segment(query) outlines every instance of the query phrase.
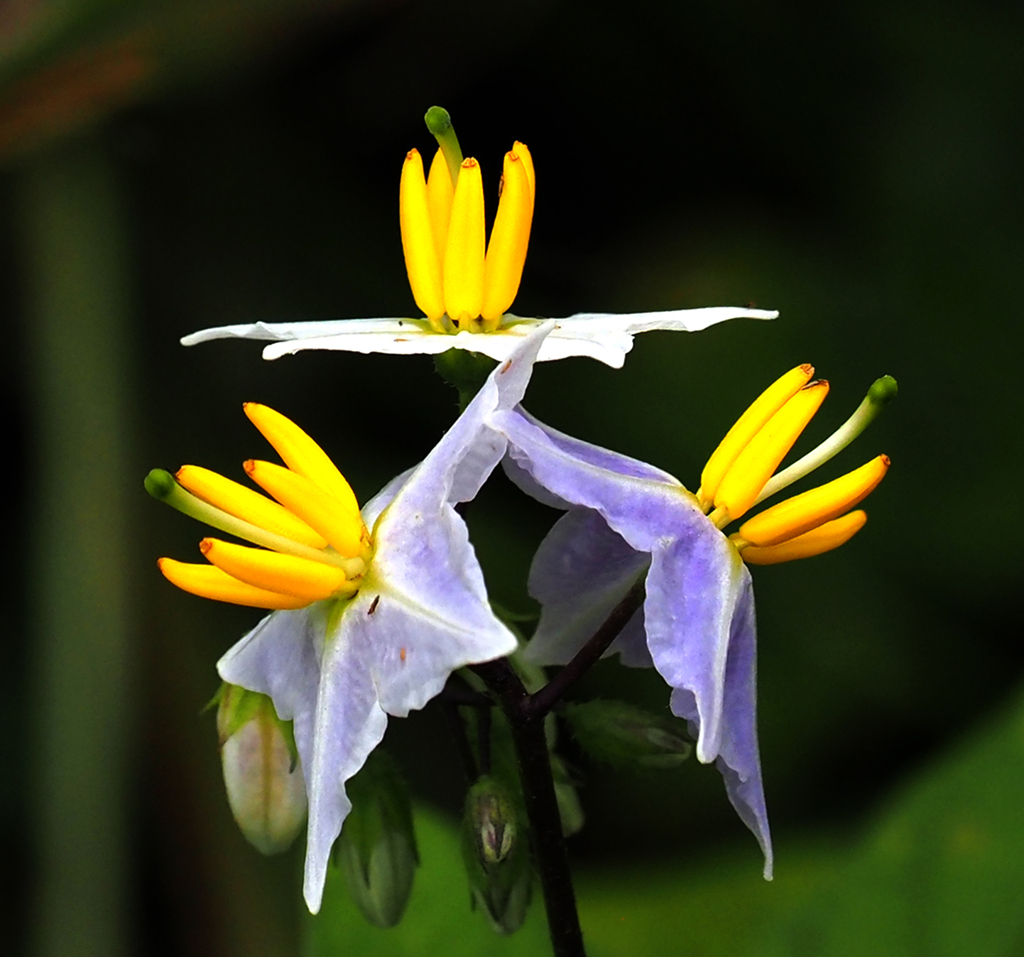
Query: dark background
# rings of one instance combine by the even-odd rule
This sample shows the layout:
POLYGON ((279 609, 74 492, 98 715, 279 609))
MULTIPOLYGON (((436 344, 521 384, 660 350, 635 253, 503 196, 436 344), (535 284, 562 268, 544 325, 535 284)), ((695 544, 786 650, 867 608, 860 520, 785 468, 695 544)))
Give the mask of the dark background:
MULTIPOLYGON (((744 406, 785 368, 810 360, 833 389, 802 445, 806 449, 843 421, 877 375, 895 375, 901 395, 856 446, 822 471, 828 479, 886 451, 894 468, 868 503, 869 526, 844 549, 812 561, 754 570, 759 610, 761 753, 778 854, 775 887, 754 886, 761 865, 713 770, 696 765, 640 781, 584 766, 587 827, 571 844, 585 901, 615 899, 602 875, 630 872, 666 882, 736 857, 730 948, 762 945, 743 936, 746 893, 766 923, 777 919, 771 895, 819 914, 813 874, 839 872, 908 783, 964 753, 1021 684, 1021 339, 1014 305, 1022 270, 1021 12, 1006 5, 861 1, 827 8, 763 2, 440 2, 263 3, 17 5, 0 19, 0 289, 5 347, 0 387, 7 433, 4 586, 8 631, 0 646, 2 934, 20 953, 297 953, 300 846, 282 860, 262 861, 237 834, 222 796, 212 717, 197 715, 217 687, 214 660, 258 619, 257 612, 203 602, 169 588, 154 569, 158 554, 192 560, 198 527, 145 498, 140 482, 147 469, 196 462, 238 478, 240 461, 265 450, 238 407, 251 398, 282 410, 322 442, 363 500, 428 451, 456 412, 429 359, 311 352, 264 364, 255 343, 217 342, 186 351, 176 340, 196 328, 242 321, 412 315, 397 226, 397 180, 406 149, 432 149, 421 115, 434 102, 449 108, 466 154, 480 159, 492 204, 501 156, 516 137, 531 145, 540 183, 530 253, 515 313, 546 316, 750 303, 782 313, 774 324, 739 320, 697 335, 641 336, 622 371, 579 358, 537 368, 526 405, 557 428, 658 464, 695 488, 703 461, 744 406)), ((471 529, 495 600, 516 611, 532 611, 523 583, 531 554, 554 516, 495 480, 471 513, 471 529)), ((456 819, 461 775, 441 717, 429 709, 388 731, 417 798, 456 819)), ((585 690, 664 708, 668 695, 657 676, 602 663, 585 690)), ((996 791, 1010 772, 993 765, 964 778, 996 791)), ((910 923, 891 939, 893 953, 914 953, 910 923)), ((619 953, 598 928, 590 933, 596 952, 619 953)))

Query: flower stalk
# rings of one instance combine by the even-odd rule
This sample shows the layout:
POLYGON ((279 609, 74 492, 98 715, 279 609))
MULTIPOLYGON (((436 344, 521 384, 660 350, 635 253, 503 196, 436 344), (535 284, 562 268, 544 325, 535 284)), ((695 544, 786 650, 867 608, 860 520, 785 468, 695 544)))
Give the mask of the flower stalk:
POLYGON ((472 666, 472 670, 482 679, 501 707, 510 725, 517 758, 536 867, 543 893, 554 957, 585 957, 585 953, 545 732, 545 718, 566 693, 604 653, 642 604, 645 588, 642 579, 633 587, 579 652, 553 679, 535 693, 529 693, 506 658, 472 666))

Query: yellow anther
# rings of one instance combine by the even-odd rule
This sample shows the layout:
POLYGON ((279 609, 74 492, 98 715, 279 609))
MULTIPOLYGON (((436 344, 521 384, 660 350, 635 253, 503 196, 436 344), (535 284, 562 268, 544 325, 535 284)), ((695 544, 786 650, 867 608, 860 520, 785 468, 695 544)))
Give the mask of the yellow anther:
POLYGON ((327 540, 295 515, 276 502, 244 486, 203 467, 187 465, 180 468, 175 477, 182 486, 209 503, 234 516, 268 531, 281 535, 301 544, 320 549, 326 547, 327 540))
POLYGON ((742 450, 776 412, 810 380, 815 369, 807 363, 789 371, 770 386, 753 402, 730 429, 708 461, 702 473, 699 495, 704 501, 714 501, 720 483, 742 450))
POLYGON ((439 270, 444 258, 450 221, 454 190, 447 163, 442 150, 438 149, 431 164, 426 186, 428 206, 439 270))
POLYGON ((523 162, 530 188, 530 214, 532 219, 533 210, 535 199, 535 174, 532 156, 526 144, 515 140, 512 152, 518 156, 522 162, 523 162))
POLYGON ((345 574, 340 568, 322 563, 262 549, 252 548, 206 537, 200 544, 200 549, 208 561, 233 577, 250 586, 295 597, 309 603, 330 597, 346 584, 345 574))
POLYGON ((251 478, 282 504, 321 534, 344 557, 356 557, 361 551, 364 528, 359 514, 342 505, 339 500, 305 477, 288 469, 263 461, 250 460, 244 463, 244 468, 251 478))
POLYGON ((422 160, 417 150, 413 149, 408 153, 403 167, 400 184, 400 227, 408 277, 416 304, 432 322, 438 321, 446 312, 442 285, 441 258, 435 243, 422 160))
POLYGON ((828 383, 822 379, 804 386, 786 401, 741 450, 722 479, 713 500, 717 509, 728 514, 730 520, 738 519, 752 506, 761 490, 816 412, 828 391, 828 383))
POLYGON ((483 189, 480 167, 474 158, 468 158, 463 161, 453 199, 447 243, 443 267, 443 285, 445 306, 449 318, 456 323, 470 322, 480 316, 484 290, 485 229, 483 189))
POLYGON ((512 303, 518 290, 526 257, 531 225, 533 201, 530 179, 522 159, 513 151, 505 155, 503 174, 503 187, 486 254, 483 305, 481 315, 484 320, 495 325, 512 303))
POLYGON ((859 468, 827 484, 788 499, 756 515, 741 526, 738 535, 755 546, 764 547, 777 545, 811 530, 843 514, 869 494, 879 483, 885 475, 890 463, 888 456, 880 455, 859 468))
POLYGON ((774 564, 819 555, 843 545, 864 526, 868 517, 864 511, 858 510, 826 523, 810 531, 777 545, 766 547, 748 546, 741 551, 742 559, 751 564, 774 564))
POLYGON ((330 458, 312 438, 285 416, 266 406, 252 402, 244 404, 243 408, 248 417, 278 453, 290 470, 308 479, 337 500, 345 509, 359 515, 358 501, 349 484, 330 458))
POLYGON ((184 563, 168 558, 160 558, 157 564, 166 578, 178 587, 197 596, 230 603, 266 609, 295 609, 305 607, 309 602, 293 596, 272 592, 243 583, 215 566, 184 563))

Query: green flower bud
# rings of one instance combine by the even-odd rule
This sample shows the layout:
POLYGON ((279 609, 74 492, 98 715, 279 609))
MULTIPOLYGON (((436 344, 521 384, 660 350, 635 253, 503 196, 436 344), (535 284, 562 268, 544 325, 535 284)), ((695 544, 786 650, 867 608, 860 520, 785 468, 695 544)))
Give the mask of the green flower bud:
POLYGON ((463 828, 463 855, 469 879, 473 903, 483 910, 494 930, 501 935, 513 934, 523 924, 530 901, 532 877, 527 834, 521 813, 508 790, 493 777, 484 776, 469 790, 463 828))
POLYGON ((350 893, 367 920, 382 928, 393 927, 400 921, 409 900, 416 866, 419 862, 414 832, 411 805, 407 789, 394 763, 384 752, 377 750, 371 754, 363 768, 347 785, 347 792, 353 806, 345 822, 335 850, 336 859, 344 875, 350 893))
POLYGON ((283 852, 292 844, 305 822, 307 810, 305 786, 296 751, 290 723, 279 720, 270 697, 225 683, 215 699, 218 705, 217 722, 223 773, 229 804, 236 822, 247 840, 263 854, 271 855, 283 852))
POLYGON ((679 719, 660 716, 622 702, 596 700, 585 703, 566 705, 564 715, 579 745, 595 758, 620 768, 656 769, 677 767, 688 758, 692 750, 692 743, 686 732, 685 723, 679 719))
POLYGON ((551 752, 550 756, 554 785, 555 794, 561 820, 563 837, 568 837, 578 833, 584 825, 585 817, 576 789, 576 784, 563 758, 551 752))

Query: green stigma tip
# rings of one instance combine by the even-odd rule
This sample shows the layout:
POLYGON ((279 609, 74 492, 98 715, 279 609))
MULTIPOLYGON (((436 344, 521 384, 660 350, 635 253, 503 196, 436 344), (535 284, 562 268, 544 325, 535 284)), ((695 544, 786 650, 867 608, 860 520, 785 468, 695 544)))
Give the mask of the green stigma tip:
POLYGON ((451 127, 451 117, 447 110, 439 106, 431 106, 426 113, 424 119, 428 129, 434 136, 440 136, 447 132, 451 127))
POLYGON ((873 383, 868 392, 868 399, 873 403, 879 405, 884 405, 892 399, 896 397, 898 389, 896 380, 891 376, 887 375, 878 379, 873 383))
POLYGON ((169 472, 161 469, 153 469, 147 475, 144 483, 146 490, 150 495, 159 500, 166 500, 177 487, 177 482, 169 472))
POLYGON ((463 159, 463 154, 452 124, 450 114, 443 107, 433 106, 426 113, 424 118, 429 131, 434 135, 443 154, 448 168, 453 187, 457 184, 459 172, 463 159))

